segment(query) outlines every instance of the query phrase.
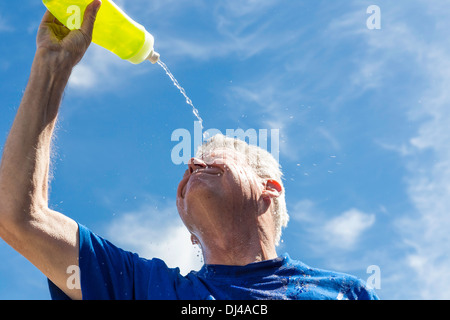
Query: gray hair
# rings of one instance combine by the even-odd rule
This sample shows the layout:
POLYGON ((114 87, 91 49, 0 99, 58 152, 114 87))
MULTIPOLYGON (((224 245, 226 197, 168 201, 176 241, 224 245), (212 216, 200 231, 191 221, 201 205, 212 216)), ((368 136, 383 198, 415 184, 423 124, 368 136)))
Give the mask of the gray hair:
MULTIPOLYGON (((284 187, 282 182, 283 174, 281 170, 281 166, 269 152, 257 146, 248 144, 244 141, 236 138, 227 137, 221 134, 217 134, 202 144, 198 149, 196 155, 197 158, 202 158, 204 154, 208 154, 217 149, 223 148, 235 151, 245 156, 246 161, 260 179, 273 179, 278 181, 283 188, 284 191, 284 187)), ((274 212, 273 212, 275 224, 275 245, 278 246, 280 242, 282 232, 282 228, 286 227, 289 219, 285 198, 285 193, 283 191, 278 198, 274 198, 274 212)))

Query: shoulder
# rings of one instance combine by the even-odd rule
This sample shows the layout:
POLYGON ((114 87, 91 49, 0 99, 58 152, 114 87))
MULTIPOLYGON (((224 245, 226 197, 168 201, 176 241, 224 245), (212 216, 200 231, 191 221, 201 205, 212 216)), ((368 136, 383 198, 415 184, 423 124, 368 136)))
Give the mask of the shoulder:
POLYGON ((290 281, 291 288, 312 298, 346 300, 379 300, 373 289, 367 287, 365 282, 357 277, 346 273, 311 267, 298 260, 293 260, 287 257, 286 261, 286 265, 291 271, 290 281))
POLYGON ((355 276, 350 274, 326 270, 320 270, 319 268, 319 273, 325 278, 326 278, 330 287, 336 288, 339 292, 335 299, 342 300, 378 300, 378 296, 376 295, 375 291, 367 286, 365 281, 355 276))

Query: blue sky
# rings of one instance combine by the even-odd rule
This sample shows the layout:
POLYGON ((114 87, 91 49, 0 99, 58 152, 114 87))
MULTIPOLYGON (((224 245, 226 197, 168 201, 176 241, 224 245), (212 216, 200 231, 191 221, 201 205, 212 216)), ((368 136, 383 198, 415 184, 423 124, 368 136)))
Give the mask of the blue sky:
MULTIPOLYGON (((365 280, 370 276, 366 268, 376 264, 381 272, 381 287, 376 290, 381 299, 450 299, 450 215, 450 134, 448 128, 450 117, 450 53, 448 1, 360 1, 190 0, 115 1, 155 36, 155 47, 200 112, 206 129, 277 129, 280 133, 280 162, 283 168, 290 221, 278 250, 311 266, 351 273, 365 280), (381 8, 381 30, 367 29, 367 9, 372 4, 381 8)), ((184 272, 201 267, 200 250, 192 246, 176 212, 175 191, 185 167, 172 163, 171 152, 177 143, 171 140, 172 133, 179 128, 193 132, 195 118, 183 97, 173 85, 161 67, 148 63, 133 65, 92 44, 84 59, 74 70, 64 96, 54 142, 50 207, 71 217, 120 246, 150 258, 156 256, 184 272)), ((2 148, 26 85, 35 48, 35 33, 45 9, 39 0, 23 0, 19 2, 0 3, 0 106, 0 144, 2 148)), ((0 299, 49 299, 45 276, 0 240, 0 299)))

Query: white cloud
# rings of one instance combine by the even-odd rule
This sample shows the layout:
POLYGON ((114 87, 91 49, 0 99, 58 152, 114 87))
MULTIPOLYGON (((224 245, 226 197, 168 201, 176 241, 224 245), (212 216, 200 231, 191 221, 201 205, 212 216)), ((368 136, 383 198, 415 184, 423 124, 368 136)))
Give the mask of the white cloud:
POLYGON ((120 67, 119 62, 120 58, 117 57, 103 48, 94 44, 91 44, 83 59, 74 69, 69 80, 68 87, 77 90, 97 90, 102 86, 109 87, 106 85, 114 80, 113 74, 116 68, 120 67))
POLYGON ((95 72, 92 67, 85 63, 78 65, 74 68, 70 78, 69 86, 80 89, 91 89, 98 83, 98 78, 95 72))
POLYGON ((122 86, 127 83, 125 77, 132 77, 146 72, 150 72, 156 68, 146 68, 145 64, 150 65, 150 62, 143 62, 144 65, 135 66, 129 62, 122 59, 105 49, 93 43, 92 43, 81 62, 75 67, 69 80, 68 87, 79 92, 86 91, 93 91, 100 92, 116 90, 118 86, 122 86))
POLYGON ((330 219, 330 213, 322 212, 311 199, 303 199, 292 205, 290 211, 291 220, 297 222, 303 230, 302 233, 312 247, 320 246, 322 251, 338 249, 351 250, 358 248, 358 243, 362 238, 364 232, 373 227, 376 219, 375 215, 364 212, 355 208, 349 209, 330 219))
POLYGON ((136 211, 120 214, 106 226, 106 230, 107 238, 113 243, 126 250, 138 253, 142 257, 149 259, 156 258, 162 259, 171 268, 179 267, 182 274, 186 274, 192 270, 198 270, 202 265, 201 251, 198 247, 191 244, 190 235, 178 216, 175 205, 166 204, 159 207, 145 206, 136 211))
POLYGON ((309 199, 302 199, 293 205, 292 209, 290 211, 290 218, 295 221, 302 223, 304 222, 308 223, 309 222, 310 223, 314 221, 315 213, 314 202, 309 199))
POLYGON ((324 225, 323 230, 329 245, 344 249, 352 249, 357 243, 364 231, 373 226, 375 219, 375 214, 368 214, 356 209, 351 209, 332 219, 324 225))
MULTIPOLYGON (((161 28, 157 36, 157 49, 173 58, 179 58, 185 60, 193 59, 197 61, 201 61, 226 57, 233 57, 237 60, 244 60, 266 51, 269 60, 272 54, 279 54, 278 49, 295 40, 303 31, 299 29, 288 32, 280 32, 272 27, 280 18, 280 8, 275 6, 277 1, 262 1, 247 0, 243 1, 219 1, 206 5, 199 3, 195 4, 198 10, 202 10, 205 17, 204 23, 209 27, 199 29, 191 33, 173 32, 170 27, 161 28), (278 15, 273 14, 273 10, 278 10, 278 15)), ((183 4, 176 4, 177 10, 171 9, 169 13, 163 12, 165 20, 177 19, 177 14, 183 11, 183 4)), ((189 2, 189 11, 194 7, 189 2)))

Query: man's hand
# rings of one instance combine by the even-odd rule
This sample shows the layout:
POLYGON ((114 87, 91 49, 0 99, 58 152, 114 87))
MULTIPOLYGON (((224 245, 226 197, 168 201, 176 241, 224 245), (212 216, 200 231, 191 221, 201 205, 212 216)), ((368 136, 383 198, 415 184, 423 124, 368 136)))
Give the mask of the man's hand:
POLYGON ((91 43, 93 29, 97 13, 101 5, 101 0, 95 0, 87 6, 85 11, 82 25, 80 29, 71 31, 60 22, 48 11, 45 13, 38 30, 37 39, 37 52, 41 53, 47 63, 51 63, 62 64, 69 67, 73 67, 81 60, 91 43))

